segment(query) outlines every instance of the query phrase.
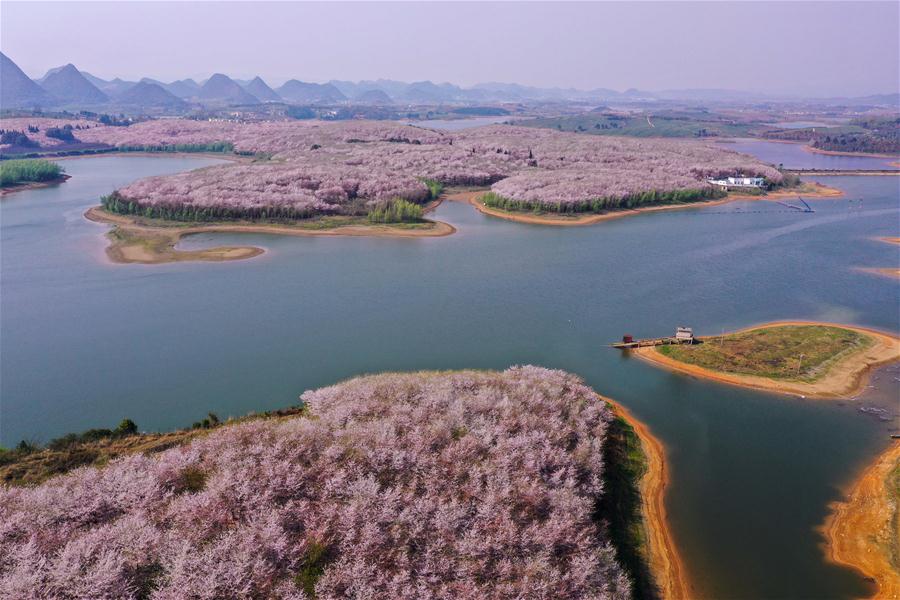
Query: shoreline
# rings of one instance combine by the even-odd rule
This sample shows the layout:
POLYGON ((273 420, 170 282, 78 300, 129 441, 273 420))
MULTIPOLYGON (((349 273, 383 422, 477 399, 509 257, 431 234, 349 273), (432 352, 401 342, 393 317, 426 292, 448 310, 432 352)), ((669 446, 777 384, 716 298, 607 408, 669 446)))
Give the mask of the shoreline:
POLYGON ((866 273, 892 279, 900 279, 900 268, 894 267, 856 267, 855 270, 866 273))
POLYGON ((305 229, 297 225, 248 223, 178 224, 169 225, 143 224, 138 217, 113 214, 96 205, 85 212, 84 217, 90 221, 114 226, 107 236, 111 241, 106 250, 107 257, 114 263, 160 264, 174 262, 200 261, 215 262, 249 259, 263 254, 266 249, 254 246, 226 246, 195 250, 179 250, 174 247, 184 236, 201 233, 252 233, 299 236, 338 236, 412 238, 445 237, 457 232, 454 226, 438 221, 428 221, 432 226, 426 229, 402 229, 388 225, 341 225, 327 229, 305 229))
POLYGON ((854 481, 849 491, 843 494, 843 499, 830 505, 830 512, 822 528, 822 533, 825 539, 825 554, 829 562, 851 568, 867 579, 874 581, 877 589, 874 598, 900 598, 900 572, 891 562, 891 552, 896 552, 900 533, 900 523, 897 519, 898 506, 892 506, 898 498, 891 498, 891 490, 887 481, 900 463, 900 440, 894 440, 854 481))
POLYGON ((804 398, 835 399, 858 395, 864 389, 872 371, 878 367, 900 360, 900 339, 892 334, 868 328, 841 324, 809 321, 779 321, 744 328, 728 333, 738 333, 781 326, 812 325, 838 327, 873 337, 874 345, 847 356, 830 367, 820 380, 810 383, 766 378, 761 376, 734 374, 712 370, 673 359, 660 353, 653 347, 636 348, 631 351, 640 358, 658 367, 701 378, 738 386, 797 396, 804 398))
POLYGON ((837 151, 818 149, 802 142, 797 142, 803 144, 804 149, 811 153, 824 155, 837 156, 863 157, 868 158, 882 158, 894 160, 900 159, 900 156, 893 154, 877 153, 857 152, 837 151))
POLYGON ((836 198, 844 196, 844 191, 811 181, 807 190, 779 190, 763 195, 729 194, 726 198, 706 200, 682 204, 666 204, 654 205, 632 209, 620 209, 598 214, 590 213, 575 217, 556 216, 547 214, 538 216, 526 211, 514 212, 488 207, 479 201, 479 197, 489 190, 459 192, 448 194, 445 200, 468 203, 483 214, 511 221, 536 225, 567 226, 586 226, 605 221, 641 214, 672 210, 694 209, 727 204, 736 201, 761 201, 795 197, 801 195, 807 198, 818 199, 836 198))
POLYGON ((38 182, 29 182, 15 185, 4 188, 0 188, 0 197, 12 194, 21 191, 49 187, 63 183, 72 177, 70 175, 64 174, 59 177, 50 180, 38 182))
POLYGON ((678 552, 669 526, 665 504, 665 494, 670 478, 663 445, 650 431, 648 427, 621 404, 607 397, 597 395, 604 401, 611 405, 616 413, 630 425, 640 440, 647 463, 647 471, 642 478, 639 485, 641 489, 641 508, 647 539, 648 561, 652 576, 659 587, 662 598, 666 600, 679 600, 692 597, 690 584, 682 558, 678 552))

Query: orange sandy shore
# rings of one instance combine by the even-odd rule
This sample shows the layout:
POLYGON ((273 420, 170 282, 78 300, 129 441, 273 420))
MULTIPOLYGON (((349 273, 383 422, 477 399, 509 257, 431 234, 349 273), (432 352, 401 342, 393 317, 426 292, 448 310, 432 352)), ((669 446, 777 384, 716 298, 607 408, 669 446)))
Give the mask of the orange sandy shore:
POLYGON ((871 371, 876 367, 900 360, 900 338, 888 333, 866 328, 829 323, 801 321, 787 321, 770 323, 743 329, 738 332, 789 325, 819 325, 839 327, 855 331, 873 338, 873 345, 844 358, 829 368, 823 377, 811 383, 777 380, 758 376, 742 375, 716 371, 678 361, 658 352, 655 347, 636 348, 632 351, 639 357, 655 365, 678 372, 734 385, 814 398, 840 398, 857 394, 864 389, 871 371))
POLYGON ((877 587, 875 598, 884 599, 900 599, 900 558, 897 554, 900 543, 900 508, 896 505, 900 499, 900 490, 894 488, 890 480, 892 471, 900 464, 900 440, 895 440, 862 474, 855 482, 845 500, 834 504, 823 528, 826 544, 826 553, 829 560, 855 569, 865 577, 874 581, 877 587))
POLYGON ((648 427, 628 411, 624 406, 604 397, 603 400, 614 406, 617 413, 630 424, 639 438, 647 461, 647 471, 640 483, 643 521, 646 530, 650 569, 660 590, 662 598, 666 600, 683 600, 695 597, 681 557, 674 542, 668 522, 665 504, 665 492, 670 480, 663 445, 650 431, 648 427))
POLYGON ((588 214, 577 216, 536 215, 525 212, 514 212, 488 207, 478 200, 487 190, 468 191, 453 193, 446 196, 446 200, 469 203, 483 214, 522 223, 541 225, 566 226, 585 226, 609 220, 646 213, 697 208, 722 205, 735 201, 751 200, 756 201, 773 200, 796 197, 798 193, 806 198, 835 198, 843 196, 843 191, 816 183, 811 183, 813 190, 808 192, 786 191, 772 192, 764 196, 732 194, 723 199, 703 201, 685 204, 649 206, 635 209, 620 209, 601 214, 588 214))
POLYGON ((860 267, 856 269, 856 270, 876 275, 878 275, 894 279, 900 279, 900 268, 880 268, 860 267))

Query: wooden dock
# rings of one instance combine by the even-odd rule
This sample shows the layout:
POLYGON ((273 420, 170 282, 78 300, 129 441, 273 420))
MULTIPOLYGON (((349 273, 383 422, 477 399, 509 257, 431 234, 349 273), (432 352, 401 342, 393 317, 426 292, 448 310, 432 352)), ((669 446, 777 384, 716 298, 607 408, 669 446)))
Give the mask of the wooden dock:
POLYGON ((666 337, 639 339, 635 339, 629 334, 624 335, 621 341, 611 344, 611 347, 622 349, 627 349, 654 346, 666 345, 689 344, 694 343, 695 340, 692 327, 678 326, 675 331, 675 335, 666 337))
POLYGON ((626 349, 642 347, 690 343, 689 341, 679 340, 673 337, 666 337, 662 338, 654 338, 635 340, 631 342, 619 342, 611 344, 612 347, 622 349, 626 349))

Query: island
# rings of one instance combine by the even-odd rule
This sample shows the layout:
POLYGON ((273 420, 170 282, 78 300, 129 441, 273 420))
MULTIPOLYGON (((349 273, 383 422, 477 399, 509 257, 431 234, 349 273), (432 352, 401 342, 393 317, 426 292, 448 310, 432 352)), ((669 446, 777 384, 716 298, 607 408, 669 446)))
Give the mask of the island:
POLYGON ((184 236, 201 233, 253 233, 300 236, 357 236, 409 238, 416 237, 441 237, 453 234, 457 230, 447 223, 421 218, 414 221, 378 223, 360 217, 324 216, 297 221, 260 221, 242 220, 186 223, 157 218, 117 214, 100 207, 91 207, 84 215, 89 220, 114 226, 107 234, 110 244, 106 250, 107 257, 114 263, 159 264, 163 263, 193 261, 217 262, 248 259, 261 255, 266 250, 252 246, 222 246, 193 250, 181 250, 175 247, 184 236))
POLYGON ((62 167, 56 163, 42 159, 15 159, 0 162, 0 195, 5 195, 17 191, 52 185, 62 182, 69 178, 62 167))
POLYGON ((824 527, 828 557, 833 562, 849 566, 857 570, 865 577, 874 581, 877 587, 876 599, 900 598, 900 440, 895 440, 889 446, 852 486, 846 500, 834 504, 824 527))
POLYGON ((813 322, 778 322, 753 327, 725 335, 695 338, 693 343, 670 344, 635 348, 635 354, 655 365, 683 373, 730 384, 813 398, 842 398, 858 394, 865 386, 869 372, 875 367, 900 360, 900 338, 884 332, 853 326, 813 322))
POLYGON ((115 427, 64 436, 39 449, 27 443, 0 452, 0 500, 10 528, 0 541, 5 564, 0 587, 24 598, 44 585, 75 586, 89 597, 104 597, 121 588, 176 595, 234 595, 237 573, 243 594, 256 597, 342 596, 347 589, 366 589, 375 597, 481 597, 529 595, 536 587, 552 591, 553 597, 690 597, 685 576, 665 521, 663 493, 668 479, 661 444, 625 410, 564 371, 525 366, 498 372, 476 371, 397 373, 364 376, 302 394, 300 407, 222 422, 213 413, 182 432, 141 434, 129 419, 115 427), (42 539, 39 546, 19 543, 23 539, 42 539), (78 545, 76 555, 60 551, 78 545))
POLYGON ((751 193, 732 191, 719 196, 715 194, 692 197, 688 199, 654 203, 636 207, 600 208, 596 211, 580 212, 561 212, 534 207, 530 209, 526 206, 519 208, 486 188, 462 191, 446 196, 446 200, 468 203, 481 213, 494 217, 527 224, 557 226, 584 226, 624 217, 653 212, 690 209, 727 204, 735 201, 758 200, 776 201, 793 199, 800 195, 808 199, 829 199, 844 196, 843 191, 817 182, 799 182, 760 193, 751 193))
MULTIPOLYGON (((353 218, 352 226, 384 235, 384 224, 421 222, 422 207, 438 198, 445 187, 487 190, 480 203, 495 209, 591 218, 613 213, 689 204, 725 198, 731 186, 749 192, 788 186, 794 177, 756 159, 707 142, 672 139, 610 138, 508 125, 491 125, 456 131, 444 131, 380 121, 261 121, 161 119, 114 126, 92 121, 43 119, 17 118, 1 120, 4 129, 45 132, 61 128, 73 134, 88 152, 211 152, 240 161, 169 175, 144 178, 113 191, 103 198, 102 207, 108 213, 192 224, 235 222, 283 225, 334 217, 353 218)), ((298 229, 324 229, 319 224, 298 229)))

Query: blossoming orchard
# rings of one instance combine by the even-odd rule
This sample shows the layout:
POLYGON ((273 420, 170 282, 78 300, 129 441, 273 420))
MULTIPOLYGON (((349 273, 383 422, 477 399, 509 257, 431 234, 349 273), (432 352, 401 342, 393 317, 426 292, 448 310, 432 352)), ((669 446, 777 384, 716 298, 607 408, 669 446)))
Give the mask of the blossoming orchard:
MULTIPOLYGON (((741 174, 766 178, 771 185, 782 182, 781 172, 751 157, 698 141, 592 136, 504 125, 488 126, 450 133, 386 122, 287 121, 247 123, 177 119, 147 121, 124 127, 91 124, 73 132, 80 142, 128 150, 227 150, 256 158, 253 162, 217 166, 184 173, 143 179, 118 190, 111 207, 120 211, 185 219, 284 217, 301 218, 322 214, 365 214, 372 206, 397 198, 421 204, 431 196, 426 179, 445 185, 487 186, 510 208, 537 208, 559 211, 604 209, 676 201, 689 201, 716 195, 706 179, 741 174)), ((30 119, 6 119, 1 123, 4 129, 27 130, 30 119)), ((49 126, 42 119, 39 129, 49 126)))
POLYGON ((627 598, 632 590, 595 511, 603 492, 604 442, 612 415, 603 401, 574 375, 535 367, 515 367, 501 373, 480 372, 387 374, 359 378, 302 395, 310 416, 262 420, 224 427, 190 443, 155 455, 136 454, 115 460, 103 469, 84 467, 33 488, 0 487, 0 596, 7 598, 278 598, 283 599, 318 598, 627 598))

